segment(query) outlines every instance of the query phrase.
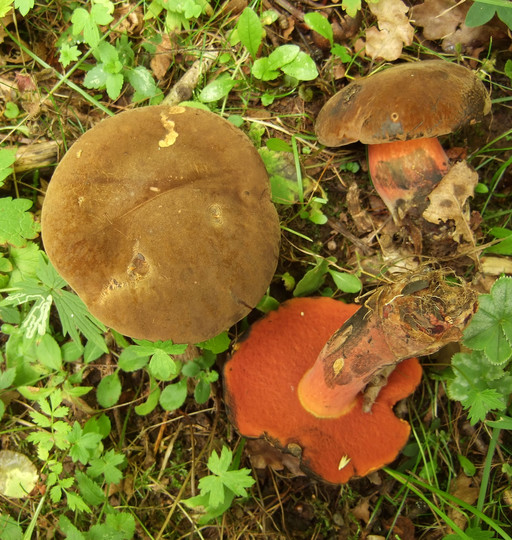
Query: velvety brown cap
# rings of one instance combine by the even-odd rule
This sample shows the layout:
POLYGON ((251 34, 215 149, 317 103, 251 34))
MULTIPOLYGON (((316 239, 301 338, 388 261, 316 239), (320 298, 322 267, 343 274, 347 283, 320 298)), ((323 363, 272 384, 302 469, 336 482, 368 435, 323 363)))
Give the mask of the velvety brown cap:
POLYGON ((45 248, 51 262, 99 320, 121 333, 132 337, 153 340, 172 340, 179 343, 195 343, 211 338, 241 319, 259 302, 271 280, 277 264, 280 236, 278 216, 270 198, 268 175, 256 150, 244 133, 219 116, 199 109, 183 107, 153 106, 128 111, 103 121, 87 132, 71 147, 57 168, 48 188, 42 212, 42 234, 45 248))
POLYGON ((445 61, 434 60, 396 65, 368 77, 353 81, 327 101, 317 117, 315 129, 319 142, 327 146, 340 146, 359 141, 365 144, 377 144, 401 140, 435 137, 453 132, 463 125, 479 121, 490 111, 491 103, 487 90, 480 79, 470 70, 462 66, 445 61))

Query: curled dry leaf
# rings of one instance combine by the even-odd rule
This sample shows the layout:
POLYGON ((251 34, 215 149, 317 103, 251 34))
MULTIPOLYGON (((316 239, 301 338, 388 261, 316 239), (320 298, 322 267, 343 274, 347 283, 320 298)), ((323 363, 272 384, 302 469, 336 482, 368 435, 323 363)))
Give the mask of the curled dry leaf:
POLYGON ((423 218, 436 225, 442 223, 453 221, 455 228, 452 234, 453 239, 458 243, 467 242, 473 244, 475 243, 470 224, 470 212, 469 207, 466 203, 468 198, 473 196, 475 187, 478 182, 478 174, 463 161, 453 166, 428 197, 430 204, 423 213, 423 218))
POLYGON ((456 45, 461 46, 464 51, 472 48, 476 45, 487 43, 490 36, 496 37, 503 32, 503 28, 495 27, 491 23, 471 28, 464 24, 467 12, 470 6, 468 2, 463 3, 456 0, 427 0, 411 8, 412 21, 416 26, 423 27, 423 36, 430 40, 442 40, 442 49, 447 52, 454 52, 456 45))
POLYGON ((406 14, 409 9, 401 0, 381 0, 377 3, 369 3, 368 6, 371 12, 376 16, 378 24, 378 30, 374 27, 367 30, 366 37, 366 52, 372 59, 381 58, 391 61, 398 59, 401 55, 403 46, 411 44, 414 36, 414 29, 410 23, 406 14))
MULTIPOLYGON (((469 505, 474 504, 478 497, 479 489, 473 485, 473 479, 461 473, 455 480, 450 490, 450 494, 456 497, 469 505)), ((465 529, 467 525, 467 517, 457 507, 453 507, 448 510, 448 514, 455 524, 462 529, 465 529)))
POLYGON ((269 467, 276 471, 280 471, 286 468, 295 476, 305 476, 305 474, 300 468, 300 458, 276 448, 264 439, 247 440, 246 446, 252 466, 257 469, 263 469, 269 467))

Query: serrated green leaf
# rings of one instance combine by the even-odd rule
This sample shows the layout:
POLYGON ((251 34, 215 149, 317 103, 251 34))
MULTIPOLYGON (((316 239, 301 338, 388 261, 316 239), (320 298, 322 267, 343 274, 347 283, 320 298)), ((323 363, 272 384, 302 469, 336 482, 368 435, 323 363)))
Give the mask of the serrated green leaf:
POLYGON ((88 71, 84 79, 84 83, 83 83, 86 88, 97 89, 102 89, 106 87, 107 79, 109 75, 105 70, 103 64, 98 64, 88 71))
POLYGON ((80 51, 76 45, 69 45, 68 43, 64 43, 61 47, 59 53, 59 61, 64 68, 71 64, 73 62, 77 61, 81 55, 80 51))
POLYGON ((21 15, 26 16, 30 10, 34 7, 35 1, 36 0, 14 0, 14 5, 16 9, 18 9, 21 14, 21 15))
POLYGON ((479 296, 479 309, 464 332, 464 345, 476 350, 483 350, 491 362, 498 364, 502 364, 508 360, 512 354, 511 344, 512 340, 512 304, 512 278, 502 277, 495 282, 489 294, 479 296))
POLYGON ((58 524, 61 531, 63 533, 66 535, 66 540, 85 540, 85 536, 78 530, 64 514, 60 515, 58 524))
POLYGON ((148 370, 155 379, 163 381, 168 381, 173 379, 178 376, 180 372, 181 364, 170 357, 167 353, 162 350, 156 350, 149 361, 148 370))
POLYGON ((361 0, 342 0, 342 7, 350 17, 354 18, 356 16, 357 12, 361 10, 361 0))
POLYGON ((87 475, 80 471, 75 471, 75 475, 80 493, 85 501, 87 503, 93 506, 97 506, 104 503, 106 500, 106 496, 104 492, 98 484, 91 478, 87 475))
POLYGON ((13 287, 17 282, 23 282, 36 277, 37 271, 39 265, 40 251, 39 246, 33 242, 27 242, 24 247, 11 247, 9 250, 9 259, 13 266, 9 278, 9 287, 13 287))
POLYGON ((92 512, 90 508, 79 495, 73 492, 69 491, 70 492, 66 492, 67 504, 70 510, 74 511, 90 513, 92 512))
POLYGON ((113 373, 102 378, 97 389, 97 398, 98 402, 102 407, 107 408, 114 406, 118 401, 120 397, 122 388, 121 382, 117 373, 113 373))
POLYGON ((143 66, 139 66, 128 71, 127 76, 128 81, 135 90, 137 95, 134 99, 141 100, 152 98, 157 95, 160 91, 157 86, 150 71, 143 66))
POLYGON ((116 453, 114 450, 110 450, 100 457, 92 460, 90 465, 87 470, 87 474, 93 478, 103 475, 106 482, 115 484, 119 483, 122 478, 122 471, 118 468, 125 462, 125 457, 121 454, 116 453))
POLYGON ((304 14, 304 21, 311 29, 319 34, 325 38, 330 42, 331 46, 333 45, 333 31, 330 23, 328 19, 318 12, 312 12, 304 14))
POLYGON ((108 73, 106 80, 106 85, 105 83, 107 93, 110 99, 115 100, 118 98, 121 93, 124 81, 124 77, 122 73, 108 73))
POLYGON ((32 201, 25 199, 13 199, 10 197, 0 198, 0 244, 8 244, 18 247, 23 247, 28 239, 32 239, 36 237, 40 229, 40 225, 34 222, 33 215, 27 212, 32 206, 32 201))
POLYGON ((245 46, 254 60, 257 54, 262 41, 263 31, 263 26, 258 16, 252 8, 247 7, 240 15, 236 26, 240 40, 243 46, 245 46))
POLYGON ((227 331, 225 331, 212 338, 206 341, 199 343, 198 345, 200 348, 208 350, 215 354, 219 354, 226 351, 229 347, 231 342, 227 331))
POLYGON ((187 396, 187 379, 184 378, 177 383, 167 385, 161 392, 159 400, 160 404, 164 410, 171 411, 178 409, 184 404, 187 396))

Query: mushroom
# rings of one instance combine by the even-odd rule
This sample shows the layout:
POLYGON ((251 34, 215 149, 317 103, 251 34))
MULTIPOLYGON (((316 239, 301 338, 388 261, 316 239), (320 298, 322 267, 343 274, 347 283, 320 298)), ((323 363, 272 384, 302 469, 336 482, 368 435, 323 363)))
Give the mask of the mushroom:
MULTIPOLYGON (((471 287, 463 283, 456 286, 446 281, 444 273, 439 270, 425 273, 408 274, 401 279, 374 292, 362 308, 332 335, 325 345, 311 369, 306 373, 299 383, 298 396, 302 406, 312 414, 322 418, 338 417, 354 406, 356 396, 369 384, 380 386, 385 383, 385 376, 404 359, 414 356, 424 356, 435 352, 448 343, 462 340, 462 333, 477 309, 477 295, 471 287), (384 381, 378 381, 384 375, 384 381)), ((365 409, 371 408, 371 404, 365 404, 365 409)))
POLYGON ((59 164, 48 187, 42 211, 42 237, 47 254, 57 270, 82 299, 96 318, 124 335, 151 340, 171 340, 181 343, 197 343, 213 337, 245 316, 260 300, 272 279, 278 259, 280 231, 277 213, 271 201, 269 180, 263 163, 249 139, 229 122, 210 112, 182 106, 152 106, 128 111, 102 121, 78 139, 59 164))
POLYGON ((287 302, 253 325, 248 338, 239 345, 224 369, 226 401, 231 420, 241 434, 247 437, 265 437, 282 448, 295 452, 300 449, 303 466, 325 480, 335 483, 347 482, 354 475, 363 476, 393 460, 408 438, 409 425, 395 417, 392 408, 395 403, 411 394, 421 379, 421 366, 413 357, 433 353, 447 343, 461 339, 463 330, 477 309, 477 295, 469 285, 448 283, 442 271, 431 271, 409 275, 374 292, 362 308, 326 298, 297 298, 287 302))
POLYGON ((363 476, 394 460, 409 438, 410 424, 395 417, 392 407, 397 401, 406 397, 416 388, 421 378, 421 367, 416 359, 405 360, 395 369, 378 396, 370 415, 363 412, 363 395, 359 393, 349 410, 335 418, 319 418, 310 413, 302 406, 297 392, 300 381, 313 364, 328 339, 358 308, 327 297, 315 298, 295 298, 286 302, 253 325, 248 338, 241 342, 223 370, 226 402, 230 418, 241 435, 252 438, 264 437, 279 447, 301 456, 302 468, 329 483, 344 483, 354 476, 363 476))
POLYGON ((327 146, 338 147, 358 141, 368 145, 368 158, 370 173, 375 188, 389 209, 396 222, 413 206, 425 207, 426 197, 449 170, 449 160, 436 137, 453 132, 462 126, 480 121, 491 109, 490 98, 481 80, 470 70, 460 65, 438 60, 432 60, 397 65, 367 77, 353 81, 329 99, 320 112, 316 122, 315 129, 319 142, 327 146))

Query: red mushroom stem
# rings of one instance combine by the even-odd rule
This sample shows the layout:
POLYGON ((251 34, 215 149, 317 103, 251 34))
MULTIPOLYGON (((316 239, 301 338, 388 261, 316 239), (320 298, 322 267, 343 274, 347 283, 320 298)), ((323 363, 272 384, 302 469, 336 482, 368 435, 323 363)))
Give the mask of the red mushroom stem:
POLYGON ((298 387, 298 397, 303 407, 314 416, 322 418, 335 418, 347 413, 355 402, 357 394, 385 367, 396 364, 407 358, 431 354, 447 343, 461 339, 463 330, 476 310, 476 292, 464 285, 459 287, 450 285, 444 280, 441 272, 430 272, 411 281, 410 277, 378 290, 355 315, 350 318, 327 342, 313 366, 302 378, 298 387))
POLYGON ((375 188, 390 211, 395 221, 411 207, 426 207, 426 197, 447 173, 450 167, 448 158, 437 138, 421 138, 412 140, 368 145, 368 161, 371 177, 375 188))

